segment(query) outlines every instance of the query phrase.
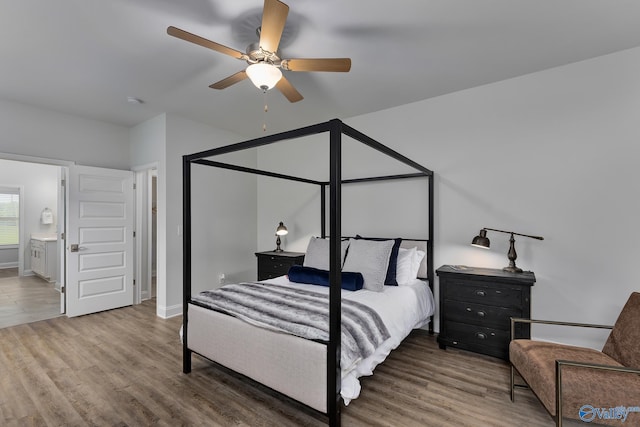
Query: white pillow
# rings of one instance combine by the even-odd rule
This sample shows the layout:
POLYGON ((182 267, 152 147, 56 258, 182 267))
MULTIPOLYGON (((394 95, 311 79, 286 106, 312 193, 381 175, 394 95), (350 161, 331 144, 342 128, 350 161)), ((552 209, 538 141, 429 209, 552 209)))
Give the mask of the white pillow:
MULTIPOLYGON (((309 241, 303 264, 303 266, 315 268, 328 271, 330 268, 329 255, 330 247, 330 241, 327 239, 311 237, 309 241)), ((344 261, 346 252, 349 245, 349 241, 341 241, 341 268, 344 261)))
POLYGON ((376 241, 361 239, 350 239, 349 244, 349 249, 343 267, 343 271, 350 272, 360 272, 364 279, 364 289, 380 292, 384 290, 384 285, 390 256, 395 240, 376 241))
POLYGON ((397 263, 396 278, 399 285, 404 285, 411 284, 417 277, 422 261, 426 254, 425 252, 417 249, 417 247, 410 248, 412 249, 399 248, 397 263))
POLYGON ((398 285, 402 285, 407 284, 411 281, 413 268, 413 260, 416 255, 417 248, 415 247, 409 249, 399 248, 397 260, 396 278, 398 285))
POLYGON ((419 271, 420 269, 421 263, 426 254, 425 252, 420 250, 416 250, 415 254, 414 254, 412 267, 411 276, 411 280, 416 279, 419 271))

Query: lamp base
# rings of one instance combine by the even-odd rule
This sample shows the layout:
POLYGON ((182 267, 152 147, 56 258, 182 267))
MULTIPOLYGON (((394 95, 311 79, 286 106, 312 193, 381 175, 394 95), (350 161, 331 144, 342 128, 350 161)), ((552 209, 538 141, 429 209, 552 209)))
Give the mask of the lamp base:
POLYGON ((277 253, 281 252, 284 252, 284 250, 278 247, 279 248, 277 248, 272 252, 279 252, 277 253))
POLYGON ((523 271, 522 269, 517 267, 507 266, 508 267, 504 267, 502 270, 506 272, 517 273, 522 273, 523 271))

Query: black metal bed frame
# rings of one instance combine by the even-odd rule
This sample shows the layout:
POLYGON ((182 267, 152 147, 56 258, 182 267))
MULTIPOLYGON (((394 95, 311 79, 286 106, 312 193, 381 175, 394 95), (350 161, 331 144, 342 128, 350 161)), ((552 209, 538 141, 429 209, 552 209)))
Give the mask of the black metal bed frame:
MULTIPOLYGON (((329 238, 330 242, 329 339, 327 350, 327 417, 331 426, 340 426, 341 372, 340 366, 341 282, 341 185, 345 184, 403 179, 428 178, 428 205, 427 276, 429 285, 433 290, 434 276, 433 260, 434 200, 434 185, 433 172, 344 123, 337 119, 301 128, 183 156, 183 227, 184 232, 183 245, 183 373, 191 372, 191 351, 188 347, 187 335, 188 321, 188 305, 191 301, 191 164, 204 165, 270 177, 318 185, 321 187, 321 235, 326 238, 326 188, 329 187, 329 238), (314 180, 208 160, 206 158, 267 145, 281 141, 318 134, 330 132, 330 178, 328 182, 314 180), (417 170, 417 173, 351 179, 343 180, 341 172, 342 164, 342 138, 343 134, 417 170)), ((433 334, 433 315, 428 329, 433 334)))

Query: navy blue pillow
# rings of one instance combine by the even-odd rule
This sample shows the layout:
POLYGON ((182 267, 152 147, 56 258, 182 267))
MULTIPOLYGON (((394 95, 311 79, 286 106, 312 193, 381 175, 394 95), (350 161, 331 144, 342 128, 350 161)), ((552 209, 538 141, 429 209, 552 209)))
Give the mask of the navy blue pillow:
MULTIPOLYGON (((325 286, 330 286, 329 271, 303 266, 295 265, 289 268, 288 277, 291 282, 304 283, 325 286)), ((342 283, 341 286, 343 290, 356 291, 363 288, 364 280, 362 274, 358 272, 341 272, 342 283)))
POLYGON ((356 239, 362 239, 366 240, 379 241, 394 240, 394 244, 390 255, 388 267, 386 276, 384 284, 390 286, 398 286, 396 278, 397 264, 397 260, 399 249, 402 239, 400 238, 393 239, 375 238, 366 238, 356 234, 356 239))

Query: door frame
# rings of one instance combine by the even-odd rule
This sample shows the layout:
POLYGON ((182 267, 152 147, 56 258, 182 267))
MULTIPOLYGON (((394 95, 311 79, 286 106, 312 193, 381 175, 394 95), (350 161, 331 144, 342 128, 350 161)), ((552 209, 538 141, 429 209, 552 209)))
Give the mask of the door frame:
MULTIPOLYGON (((57 208, 58 222, 56 232, 58 236, 57 253, 57 269, 59 269, 56 282, 54 285, 60 293, 60 314, 66 314, 66 292, 64 292, 64 288, 66 281, 66 260, 65 251, 66 215, 67 207, 66 203, 67 197, 66 189, 62 181, 68 174, 68 168, 76 162, 63 160, 0 152, 0 159, 6 160, 55 166, 59 166, 58 180, 58 204, 57 208), (61 204, 61 200, 66 201, 61 204)), ((20 278, 24 275, 25 255, 24 257, 27 241, 24 232, 22 217, 24 219, 24 186, 20 186, 20 213, 21 219, 19 223, 19 256, 18 265, 20 278)))
MULTIPOLYGON (((131 169, 135 174, 136 192, 135 197, 135 214, 136 218, 135 227, 136 231, 135 248, 135 270, 134 274, 137 285, 134 294, 134 304, 139 304, 143 301, 151 298, 152 262, 152 212, 151 214, 153 193, 152 184, 152 177, 157 176, 158 166, 157 162, 147 164, 135 167, 131 169)), ((157 254, 156 252, 156 266, 157 264, 157 254)))

